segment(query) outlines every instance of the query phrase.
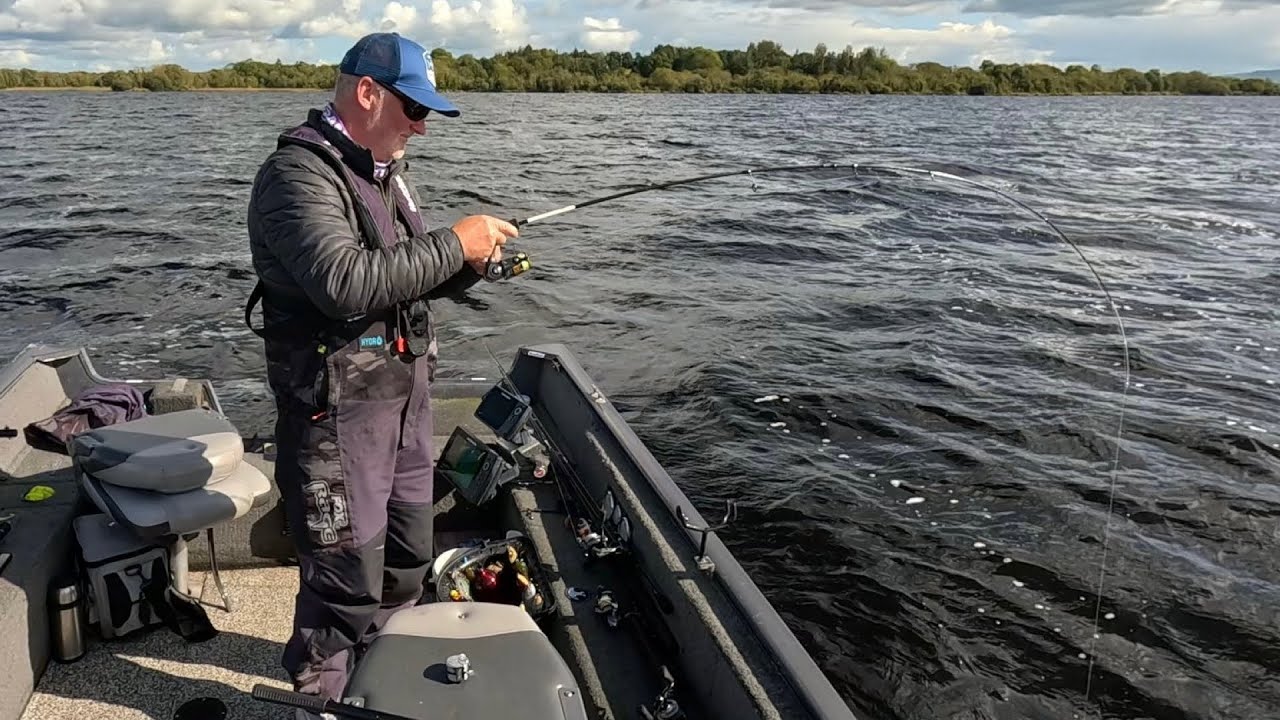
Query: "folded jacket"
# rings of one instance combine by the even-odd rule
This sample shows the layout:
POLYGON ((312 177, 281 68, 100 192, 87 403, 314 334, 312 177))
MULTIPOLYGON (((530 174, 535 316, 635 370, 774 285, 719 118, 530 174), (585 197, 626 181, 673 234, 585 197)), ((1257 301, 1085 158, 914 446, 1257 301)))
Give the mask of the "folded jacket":
POLYGON ((24 433, 28 443, 34 447, 65 454, 67 444, 75 435, 93 429, 139 419, 146 415, 145 399, 141 391, 133 385, 121 383, 94 386, 77 395, 70 404, 50 417, 26 426, 24 433))

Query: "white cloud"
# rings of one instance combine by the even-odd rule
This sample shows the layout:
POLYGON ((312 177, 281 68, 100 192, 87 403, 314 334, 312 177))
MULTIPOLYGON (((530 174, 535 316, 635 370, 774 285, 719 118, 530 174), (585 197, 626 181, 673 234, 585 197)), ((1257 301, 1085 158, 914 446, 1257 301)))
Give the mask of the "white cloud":
POLYGON ((152 64, 158 64, 167 61, 173 54, 171 48, 166 47, 159 39, 152 38, 148 45, 146 57, 147 61, 152 64))
POLYGON ((9 9, 0 14, 0 31, 11 32, 18 35, 29 34, 41 34, 55 32, 64 27, 90 22, 86 17, 81 3, 68 0, 62 0, 52 5, 36 0, 16 0, 9 9))
MULTIPOLYGON (((666 4, 656 22, 668 28, 679 28, 679 36, 662 41, 678 45, 705 45, 714 49, 745 48, 748 43, 763 39, 773 40, 790 52, 813 49, 818 44, 825 44, 830 51, 838 51, 849 45, 857 49, 869 46, 883 48, 899 62, 935 61, 954 65, 975 64, 986 58, 1001 61, 1024 61, 1041 60, 1048 56, 1048 51, 1030 47, 1015 29, 988 19, 973 23, 942 21, 931 27, 892 27, 871 22, 853 11, 797 7, 745 7, 712 0, 666 4)), ((646 33, 649 37, 670 37, 670 32, 659 28, 646 33)))
POLYGON ((299 34, 304 37, 323 37, 327 36, 336 37, 357 38, 375 30, 371 23, 356 19, 349 15, 343 14, 331 14, 318 18, 305 21, 299 25, 299 34))
POLYGON ((56 33, 78 37, 90 36, 111 29, 173 33, 196 31, 268 32, 342 10, 345 0, 170 0, 164 3, 153 0, 56 0, 52 3, 41 0, 17 0, 0 14, 0 30, 7 30, 31 36, 56 33))
POLYGON ((215 66, 219 66, 248 59, 253 59, 266 62, 274 62, 277 58, 286 63, 314 60, 315 46, 311 40, 297 41, 274 39, 258 40, 245 38, 229 42, 220 42, 216 41, 199 43, 188 55, 195 57, 205 57, 213 61, 215 66))
POLYGON ((1025 33, 1028 40, 1042 46, 1057 46, 1054 59, 1061 63, 1099 64, 1109 68, 1126 66, 1142 69, 1153 67, 1227 73, 1253 69, 1280 67, 1280 34, 1273 29, 1280 27, 1280 5, 1254 7, 1234 12, 1217 12, 1206 6, 1185 4, 1176 12, 1158 16, 1110 18, 1102 23, 1079 17, 1038 18, 1028 21, 1025 33))
POLYGON ((35 61, 35 57, 22 49, 5 49, 0 51, 0 67, 12 67, 17 68, 31 66, 35 61))
POLYGON ((615 51, 629 51, 640 36, 640 31, 624 29, 618 17, 601 20, 590 17, 583 17, 583 30, 580 35, 580 39, 583 45, 587 50, 600 52, 615 51))
POLYGON ((422 17, 414 7, 402 5, 392 0, 383 12, 384 19, 392 22, 398 31, 430 47, 436 46, 457 47, 467 50, 474 49, 487 52, 518 47, 528 42, 530 32, 525 5, 515 0, 474 0, 460 1, 455 5, 448 0, 432 0, 429 13, 422 17))
POLYGON ((859 26, 852 45, 883 47, 900 62, 907 63, 938 61, 950 64, 976 65, 987 59, 999 62, 1026 62, 1046 60, 1050 53, 1028 47, 1011 27, 987 19, 978 24, 944 22, 934 29, 913 29, 859 26))
MULTIPOLYGON (((398 30, 404 33, 409 31, 416 25, 418 14, 416 8, 410 5, 405 5, 394 1, 387 4, 383 12, 382 28, 398 30)), ((447 0, 437 0, 433 3, 432 14, 433 19, 439 13, 448 14, 451 9, 448 4, 447 0)))

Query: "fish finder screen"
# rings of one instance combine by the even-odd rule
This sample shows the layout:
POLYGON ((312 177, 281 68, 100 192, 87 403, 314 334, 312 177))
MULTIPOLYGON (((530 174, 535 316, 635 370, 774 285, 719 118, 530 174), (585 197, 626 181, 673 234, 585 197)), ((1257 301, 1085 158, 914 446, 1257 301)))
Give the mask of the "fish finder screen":
POLYGON ((462 433, 455 433, 446 446, 442 459, 443 469, 449 473, 451 481, 461 490, 465 491, 474 481, 490 451, 485 445, 462 433))
POLYGON ((519 430, 529 413, 528 403, 524 398, 516 395, 500 385, 487 392, 475 413, 476 417, 502 437, 508 437, 519 430))

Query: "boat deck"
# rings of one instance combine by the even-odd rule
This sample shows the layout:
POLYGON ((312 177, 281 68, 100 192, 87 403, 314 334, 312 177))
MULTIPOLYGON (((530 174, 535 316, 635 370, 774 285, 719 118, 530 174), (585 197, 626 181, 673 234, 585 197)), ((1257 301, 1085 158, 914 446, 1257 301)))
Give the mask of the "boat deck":
POLYGON ((212 697, 222 701, 228 708, 227 718, 246 720, 293 718, 288 709, 251 699, 249 692, 254 684, 261 683, 287 689, 291 687, 280 664, 280 656, 291 627, 293 597, 299 581, 295 566, 222 571, 222 579, 233 602, 234 612, 228 613, 218 607, 221 602, 210 576, 201 572, 191 572, 192 589, 203 586, 201 599, 219 635, 203 643, 190 644, 164 626, 127 638, 105 642, 90 633, 89 650, 79 661, 67 665, 51 662, 22 715, 22 720, 170 720, 182 704, 197 697, 212 697))
MULTIPOLYGON (((220 635, 206 642, 192 644, 162 625, 127 637, 105 641, 89 626, 87 655, 68 665, 50 661, 20 720, 100 720, 104 718, 170 720, 181 705, 198 697, 215 697, 228 707, 228 719, 293 718, 289 709, 255 700, 248 694, 255 683, 291 688, 279 659, 292 627, 293 603, 299 580, 296 566, 284 563, 291 553, 291 542, 283 535, 277 491, 238 521, 217 528, 217 552, 223 582, 232 601, 233 612, 225 612, 207 565, 207 546, 203 538, 190 543, 191 585, 220 635)), ((599 717, 626 717, 638 705, 655 697, 658 689, 644 660, 626 634, 607 632, 599 619, 591 616, 590 603, 573 603, 566 593, 571 585, 593 588, 603 577, 582 567, 573 535, 564 527, 558 496, 548 486, 522 488, 511 494, 506 525, 529 533, 555 580, 551 589, 561 610, 551 637, 578 676, 584 693, 599 717)), ((475 535, 483 521, 501 519, 456 505, 452 495, 445 495, 436 505, 436 551, 475 535)), ((59 497, 67 503, 77 490, 65 457, 31 448, 25 456, 23 472, 15 473, 25 488, 35 477, 66 492, 59 497)), ((462 425, 483 438, 492 434, 472 416, 477 397, 435 399, 433 407, 437 431, 462 425)), ((244 460, 273 476, 272 456, 269 447, 266 454, 246 453, 244 460)), ((436 447, 443 447, 448 435, 437 435, 436 447)), ((63 522, 70 521, 71 507, 66 507, 63 522)))
MULTIPOLYGON (((675 515, 677 507, 695 524, 705 522, 568 352, 562 346, 540 346, 521 355, 511 373, 536 402, 546 441, 558 444, 558 463, 544 480, 528 472, 480 509, 460 501, 439 478, 434 512, 437 553, 475 538, 501 539, 511 530, 526 536, 543 571, 544 592, 554 599, 556 611, 540 624, 575 676, 590 718, 634 718, 640 706, 652 706, 665 684, 660 669, 667 664, 678 674, 677 694, 688 717, 801 718, 852 718, 847 707, 714 533, 705 551, 715 563, 714 576, 694 566, 692 537, 675 515), (570 524, 561 490, 583 508, 608 500, 627 521, 628 551, 614 560, 589 562, 570 524), (592 592, 606 587, 618 591, 624 620, 614 628, 596 611, 592 592), (587 598, 570 598, 569 588, 585 589, 587 598)), ((80 493, 66 456, 29 447, 20 436, 0 439, 0 511, 14 512, 13 530, 0 547, 14 556, 0 580, 0 657, 11 659, 0 679, 0 720, 139 718, 170 720, 185 703, 203 697, 222 701, 231 720, 292 717, 290 709, 255 701, 249 693, 255 684, 290 687, 280 659, 291 628, 298 575, 276 490, 242 517, 216 528, 217 556, 234 611, 225 612, 207 565, 209 546, 202 537, 189 545, 190 584, 220 635, 193 645, 163 625, 126 638, 104 641, 93 625, 87 630, 88 653, 72 665, 49 662, 47 588, 69 568, 75 544, 70 521, 80 513, 97 511, 80 493), (37 483, 54 487, 56 496, 40 503, 22 503, 21 494, 37 483)), ((19 428, 51 414, 84 389, 100 381, 83 353, 35 348, 0 373, 0 426, 19 428)), ((492 433, 474 418, 475 405, 492 383, 469 381, 441 382, 432 390, 436 447, 460 424, 486 440, 492 433)), ((249 437, 243 460, 274 476, 274 448, 249 437)), ((139 388, 177 388, 167 379, 162 386, 135 380, 139 388)), ((198 389, 212 401, 213 387, 201 380, 198 389)))
MULTIPOLYGON (((79 661, 65 665, 50 660, 22 712, 21 720, 171 719, 182 704, 196 697, 215 697, 227 705, 229 719, 293 718, 288 709, 254 700, 248 693, 257 682, 290 689, 289 679, 279 662, 291 628, 299 572, 293 564, 279 564, 292 554, 292 544, 284 534, 278 492, 273 489, 269 498, 245 517, 216 529, 217 551, 224 586, 232 599, 233 612, 226 612, 207 568, 207 545, 203 537, 190 544, 190 584, 220 635, 203 643, 191 644, 164 626, 105 642, 91 624, 86 634, 89 650, 79 661)), ((50 558, 71 549, 70 521, 82 501, 67 456, 28 446, 19 438, 8 442, 24 444, 9 471, 0 476, 0 507, 16 510, 15 529, 9 539, 29 549, 43 543, 50 558), (20 502, 21 495, 35 483, 53 487, 55 497, 34 505, 20 502)), ((437 428, 450 430, 460 423, 482 437, 492 434, 472 416, 478 397, 437 398, 433 408, 437 428)), ((269 453, 247 452, 244 459, 273 477, 272 457, 269 453)), ((448 435, 436 436, 437 447, 442 447, 448 435)))

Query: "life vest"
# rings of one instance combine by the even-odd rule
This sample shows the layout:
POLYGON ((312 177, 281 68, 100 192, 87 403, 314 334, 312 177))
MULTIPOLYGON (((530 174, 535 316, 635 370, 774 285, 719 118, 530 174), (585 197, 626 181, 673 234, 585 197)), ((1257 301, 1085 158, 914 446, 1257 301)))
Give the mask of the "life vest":
MULTIPOLYGON (((392 247, 400 241, 396 221, 397 215, 407 228, 410 237, 424 234, 424 221, 402 176, 393 169, 389 179, 394 201, 394 214, 378 185, 353 170, 345 161, 335 142, 351 143, 337 130, 325 123, 314 110, 309 122, 284 132, 278 140, 277 149, 290 144, 307 148, 324 160, 340 177, 353 198, 362 246, 371 249, 392 247)), ((432 341, 428 307, 425 300, 403 302, 396 308, 376 316, 387 321, 387 342, 394 343, 396 351, 416 358, 429 353, 432 341)), ((245 325, 256 334, 268 340, 300 339, 323 331, 326 326, 349 326, 353 321, 339 321, 327 318, 314 308, 289 307, 310 321, 288 323, 286 327, 254 327, 251 320, 253 308, 263 299, 266 289, 260 279, 247 300, 244 312, 245 325)))
MULTIPOLYGON (((314 422, 335 411, 348 413, 349 421, 380 408, 394 407, 401 447, 425 431, 430 436, 429 386, 434 377, 436 346, 426 298, 404 301, 394 307, 343 321, 328 317, 304 299, 266 298, 271 305, 289 311, 289 321, 257 329, 249 321, 253 307, 264 298, 265 286, 260 280, 245 306, 245 323, 265 341, 267 380, 278 402, 292 413, 306 413, 314 422)), ((389 181, 393 202, 389 203, 379 185, 344 163, 341 145, 354 145, 313 111, 308 122, 280 135, 278 148, 292 143, 309 149, 333 168, 352 196, 362 246, 373 251, 392 247, 401 240, 396 217, 403 221, 407 238, 423 234, 424 222, 406 184, 393 167, 389 181)))

